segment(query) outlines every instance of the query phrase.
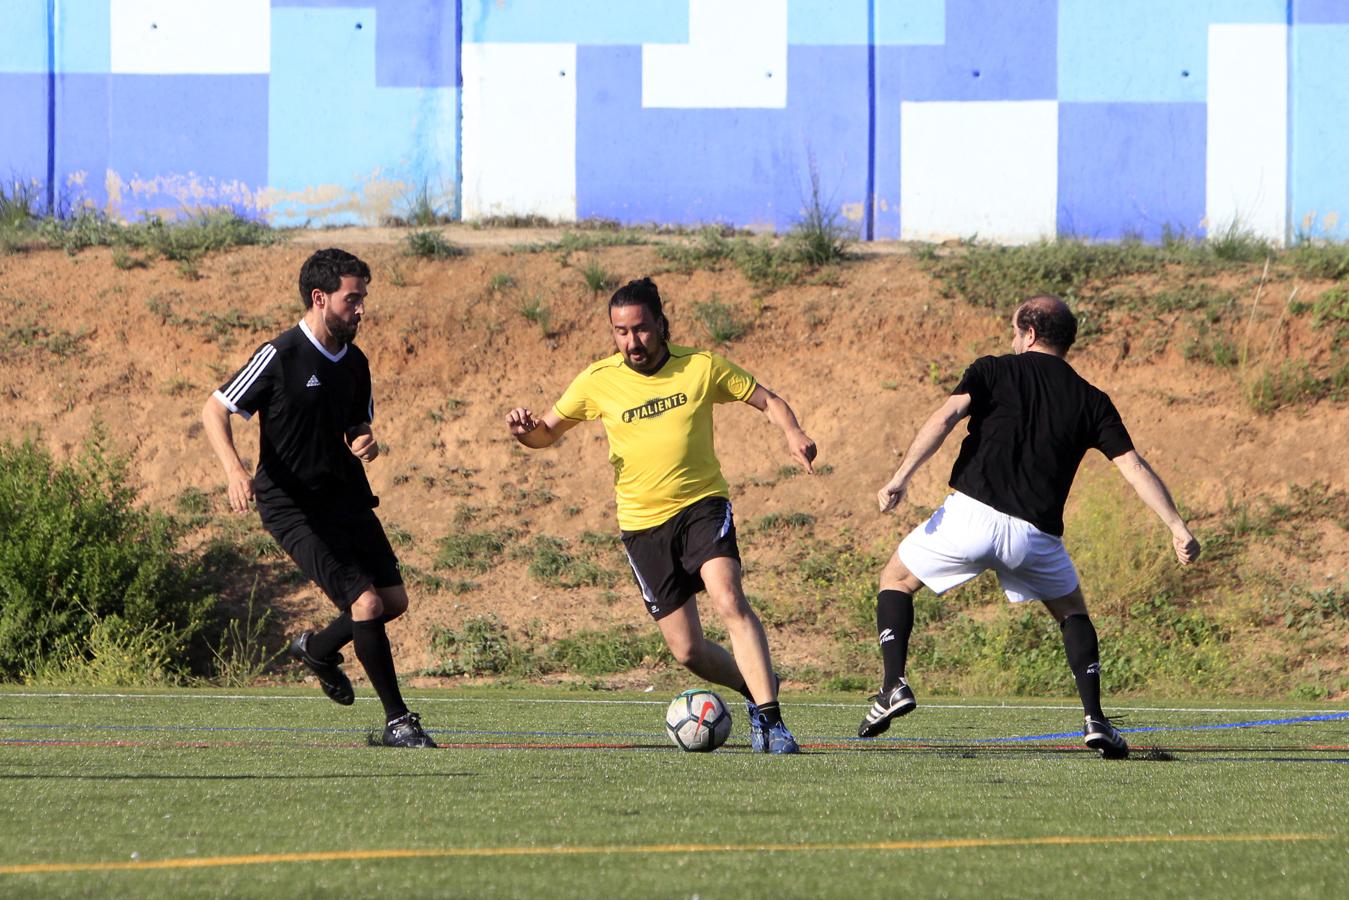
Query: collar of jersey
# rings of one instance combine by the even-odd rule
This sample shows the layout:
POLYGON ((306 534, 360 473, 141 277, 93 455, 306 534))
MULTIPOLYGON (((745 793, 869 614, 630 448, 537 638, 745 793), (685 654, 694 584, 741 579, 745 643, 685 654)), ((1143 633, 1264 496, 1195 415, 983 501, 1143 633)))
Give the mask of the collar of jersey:
POLYGON ((340 361, 345 355, 349 348, 350 344, 344 344, 341 350, 336 354, 330 353, 316 337, 312 332, 306 321, 302 319, 299 323, 299 327, 303 333, 318 351, 324 355, 328 360, 335 363, 340 361))

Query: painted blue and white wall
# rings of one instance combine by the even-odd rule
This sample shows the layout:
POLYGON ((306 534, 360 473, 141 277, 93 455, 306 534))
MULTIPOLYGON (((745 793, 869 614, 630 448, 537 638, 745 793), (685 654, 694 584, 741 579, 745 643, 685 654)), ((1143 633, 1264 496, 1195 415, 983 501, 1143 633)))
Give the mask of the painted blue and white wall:
POLYGON ((1233 225, 1279 241, 1307 235, 1349 239, 1349 82, 1340 71, 1349 55, 1349 0, 410 0, 0 0, 0 176, 38 182, 56 204, 88 203, 122 216, 225 204, 284 223, 376 222, 424 190, 445 209, 469 219, 506 214, 684 224, 712 222, 781 229, 798 220, 816 177, 824 200, 843 210, 864 237, 932 240, 972 235, 1011 242, 1063 235, 1097 239, 1217 231, 1233 225))

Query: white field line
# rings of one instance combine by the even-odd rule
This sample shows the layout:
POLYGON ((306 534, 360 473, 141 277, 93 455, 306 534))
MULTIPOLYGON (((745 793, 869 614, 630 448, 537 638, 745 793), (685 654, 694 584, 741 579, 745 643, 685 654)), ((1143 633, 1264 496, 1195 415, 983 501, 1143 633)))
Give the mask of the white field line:
MULTIPOLYGON (((324 696, 292 696, 179 693, 110 693, 46 692, 29 691, 20 692, 0 691, 0 699, 11 697, 58 699, 62 698, 212 700, 246 701, 331 702, 324 696)), ((666 700, 604 699, 441 697, 414 695, 419 703, 504 703, 558 705, 668 705, 666 700)), ((1120 712, 1168 712, 1191 713, 1269 713, 1303 715, 1333 714, 1349 711, 1343 708, 1259 708, 1118 706, 1111 703, 1111 708, 1120 712)), ((946 704, 922 703, 924 709, 963 710, 1002 710, 1016 712, 1031 710, 1059 711, 1080 709, 1079 705, 1025 704, 946 704)), ((790 703, 792 707, 838 709, 858 709, 866 707, 861 699, 855 703, 826 703, 812 702, 790 703)), ((375 702, 375 697, 357 697, 358 701, 375 702)))

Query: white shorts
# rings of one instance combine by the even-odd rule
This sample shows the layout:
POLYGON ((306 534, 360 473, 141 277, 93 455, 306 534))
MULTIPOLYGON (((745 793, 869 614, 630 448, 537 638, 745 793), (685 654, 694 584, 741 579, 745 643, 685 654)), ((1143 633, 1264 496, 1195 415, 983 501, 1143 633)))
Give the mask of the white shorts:
POLYGON ((1078 574, 1060 538, 1044 532, 1026 521, 998 511, 957 491, 948 497, 926 523, 914 529, 899 545, 897 554, 906 568, 939 596, 990 569, 994 570, 1009 601, 1048 600, 1066 596, 1079 586, 1078 574))

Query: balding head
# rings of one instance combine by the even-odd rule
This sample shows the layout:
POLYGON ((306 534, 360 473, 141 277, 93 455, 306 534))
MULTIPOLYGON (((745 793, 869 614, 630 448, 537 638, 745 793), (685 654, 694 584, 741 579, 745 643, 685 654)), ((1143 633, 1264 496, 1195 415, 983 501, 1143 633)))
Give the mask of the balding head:
POLYGON ((1014 352, 1037 350, 1064 356, 1075 341, 1077 333, 1077 320, 1065 302, 1055 295, 1039 294, 1026 299, 1017 309, 1013 317, 1014 336, 1013 343, 1014 352))

